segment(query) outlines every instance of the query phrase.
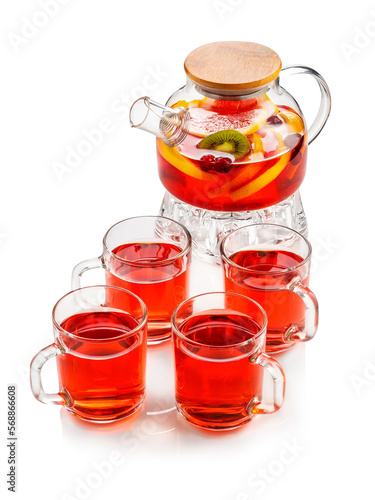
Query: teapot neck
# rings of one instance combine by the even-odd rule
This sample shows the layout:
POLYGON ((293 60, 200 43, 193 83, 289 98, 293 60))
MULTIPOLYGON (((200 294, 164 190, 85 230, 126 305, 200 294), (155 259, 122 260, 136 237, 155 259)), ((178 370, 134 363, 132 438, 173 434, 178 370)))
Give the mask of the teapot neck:
POLYGON ((187 87, 193 87, 199 93, 205 96, 216 100, 233 101, 249 100, 250 99, 256 98, 268 92, 274 83, 274 81, 258 87, 249 89, 237 89, 233 90, 214 88, 207 87, 197 83, 192 80, 188 77, 187 80, 187 87))

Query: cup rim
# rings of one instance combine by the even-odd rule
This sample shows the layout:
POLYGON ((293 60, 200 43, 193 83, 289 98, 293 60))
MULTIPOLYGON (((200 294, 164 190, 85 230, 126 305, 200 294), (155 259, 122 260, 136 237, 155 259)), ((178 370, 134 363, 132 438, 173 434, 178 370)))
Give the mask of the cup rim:
POLYGON ((143 328, 144 328, 147 322, 148 315, 148 311, 146 306, 142 299, 133 293, 125 289, 119 287, 107 285, 93 285, 76 289, 75 289, 67 293, 58 300, 53 308, 52 313, 52 317, 53 325, 58 331, 71 338, 78 339, 86 342, 95 343, 107 343, 126 338, 133 335, 143 328), (104 289, 116 289, 121 291, 127 294, 132 296, 138 300, 141 306, 142 312, 142 319, 138 325, 133 329, 123 334, 117 336, 104 339, 89 339, 73 334, 61 327, 61 325, 56 321, 55 317, 55 313, 57 308, 59 304, 69 296, 82 290, 91 289, 91 288, 104 289))
POLYGON ((184 256, 191 250, 192 244, 192 238, 190 233, 188 229, 182 224, 170 218, 162 216, 146 215, 144 216, 140 216, 130 217, 117 222, 110 227, 106 232, 103 238, 103 245, 104 251, 111 255, 110 256, 119 261, 126 263, 131 266, 140 267, 153 267, 168 264, 175 261, 184 256), (107 245, 106 241, 109 234, 115 227, 125 222, 137 219, 164 219, 172 222, 176 224, 182 228, 185 233, 187 237, 187 242, 185 246, 181 252, 171 258, 160 260, 156 262, 150 263, 143 263, 125 259, 120 257, 112 252, 107 245))
POLYGON ((181 339, 192 345, 214 349, 225 349, 244 346, 256 341, 260 337, 264 334, 266 336, 268 319, 264 309, 259 303, 244 295, 236 293, 223 291, 219 291, 217 292, 208 292, 190 297, 177 306, 172 315, 171 320, 172 332, 176 334, 181 339), (259 331, 252 337, 242 342, 220 346, 216 346, 195 341, 190 339, 183 334, 175 324, 176 316, 183 306, 188 302, 208 295, 227 295, 240 297, 254 304, 259 309, 262 314, 264 322, 259 331))
POLYGON ((293 271, 303 266, 310 260, 312 252, 312 246, 310 242, 303 235, 297 231, 286 226, 277 224, 269 223, 258 223, 254 224, 249 224, 236 229, 227 234, 222 240, 220 246, 220 253, 221 259, 229 265, 236 268, 246 272, 250 274, 273 275, 282 275, 289 272, 293 271), (285 269, 272 271, 262 271, 249 269, 241 266, 235 263, 227 256, 225 251, 224 246, 227 240, 230 236, 239 231, 254 226, 264 226, 282 228, 294 233, 303 239, 307 246, 308 250, 307 256, 300 262, 293 266, 285 269))

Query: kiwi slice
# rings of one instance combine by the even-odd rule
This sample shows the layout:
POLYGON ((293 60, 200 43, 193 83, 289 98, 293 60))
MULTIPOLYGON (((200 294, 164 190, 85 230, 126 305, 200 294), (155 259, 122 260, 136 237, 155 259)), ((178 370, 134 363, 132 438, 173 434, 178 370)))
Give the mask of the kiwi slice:
POLYGON ((210 149, 233 154, 236 159, 245 156, 248 152, 250 148, 249 142, 245 135, 235 130, 229 129, 211 134, 203 138, 198 144, 198 148, 203 149, 210 149))

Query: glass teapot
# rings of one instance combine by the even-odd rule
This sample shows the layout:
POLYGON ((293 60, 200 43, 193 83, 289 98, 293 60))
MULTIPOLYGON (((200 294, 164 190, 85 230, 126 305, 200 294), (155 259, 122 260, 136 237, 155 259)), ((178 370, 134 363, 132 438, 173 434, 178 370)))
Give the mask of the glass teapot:
POLYGON ((171 96, 165 106, 152 101, 148 96, 136 100, 130 111, 130 124, 156 135, 159 176, 167 191, 181 202, 206 210, 231 213, 258 210, 279 204, 293 195, 302 183, 306 171, 307 147, 318 135, 327 121, 331 106, 330 92, 325 80, 313 69, 302 66, 289 66, 282 68, 279 56, 271 49, 259 44, 247 42, 217 42, 200 47, 189 54, 185 61, 187 84, 171 96), (321 94, 320 108, 312 125, 308 129, 301 110, 295 99, 280 85, 280 77, 293 74, 309 74, 317 81, 321 94))

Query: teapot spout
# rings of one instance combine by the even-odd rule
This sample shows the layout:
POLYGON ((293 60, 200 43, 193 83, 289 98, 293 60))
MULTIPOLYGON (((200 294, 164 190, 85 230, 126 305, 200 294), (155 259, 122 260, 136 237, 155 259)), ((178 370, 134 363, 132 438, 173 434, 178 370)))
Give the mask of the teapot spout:
POLYGON ((179 107, 173 109, 162 105, 152 100, 149 97, 145 96, 136 100, 132 105, 130 109, 129 116, 130 123, 132 127, 144 130, 160 138, 169 146, 173 147, 182 143, 188 134, 190 126, 190 117, 189 113, 185 108, 179 107))

